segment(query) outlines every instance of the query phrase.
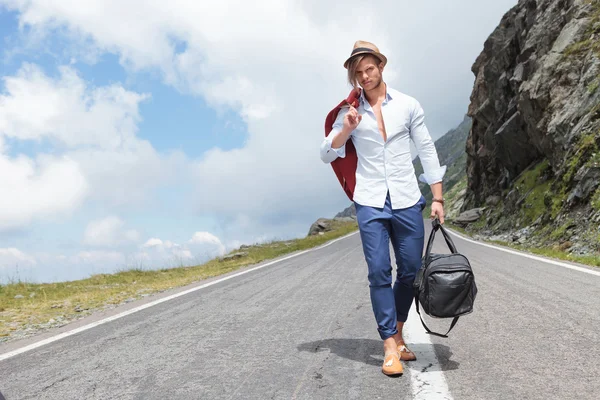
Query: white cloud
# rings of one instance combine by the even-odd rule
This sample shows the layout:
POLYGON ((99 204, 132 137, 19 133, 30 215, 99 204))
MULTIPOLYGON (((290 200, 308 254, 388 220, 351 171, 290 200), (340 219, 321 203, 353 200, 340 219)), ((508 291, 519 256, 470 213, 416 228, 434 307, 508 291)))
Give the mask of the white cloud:
POLYGON ((140 241, 140 235, 137 231, 132 229, 126 230, 124 228, 125 224, 123 220, 115 216, 110 216, 103 219, 91 221, 87 226, 84 235, 84 244, 92 246, 108 247, 111 246, 121 246, 140 241))
POLYGON ((34 269, 39 268, 39 264, 35 257, 20 250, 14 247, 7 248, 0 248, 0 283, 6 283, 18 281, 26 281, 31 280, 29 272, 34 269))
POLYGON ((5 267, 12 267, 15 265, 35 265, 36 263, 35 258, 23 252, 16 248, 0 248, 0 268, 5 267))
POLYGON ((184 171, 185 157, 177 153, 159 155, 149 142, 136 138, 137 125, 140 120, 138 106, 148 96, 127 91, 118 85, 95 88, 86 84, 71 67, 62 67, 58 78, 50 78, 36 65, 26 64, 14 75, 4 77, 4 93, 0 95, 0 186, 5 194, 0 197, 0 230, 28 226, 34 219, 75 211, 87 200, 101 202, 109 207, 132 206, 138 208, 152 201, 151 191, 181 174, 173 172, 179 170, 184 171), (36 142, 49 146, 51 154, 38 153, 33 159, 24 155, 11 156, 6 139, 21 142, 36 142))
POLYGON ((151 238, 143 246, 142 244, 140 251, 133 254, 132 258, 139 261, 143 266, 145 268, 159 268, 176 267, 180 265, 186 265, 190 264, 194 257, 191 251, 185 246, 183 246, 168 240, 164 241, 157 238, 151 238))
POLYGON ((0 282, 8 282, 18 280, 29 282, 49 282, 66 281, 86 278, 93 274, 102 273, 112 273, 118 270, 134 266, 123 252, 98 250, 88 251, 79 251, 68 255, 43 252, 26 254, 14 249, 8 249, 0 249, 0 282))
POLYGON ((208 254, 213 255, 223 255, 226 251, 225 247, 219 238, 212 234, 208 232, 196 232, 193 236, 189 241, 189 246, 201 250, 207 251, 208 254))
MULTIPOLYGON (((69 156, 40 155, 34 159, 22 155, 13 158, 1 153, 0 147, 0 186, 2 194, 0 196, 0 231, 19 227, 29 224, 34 218, 54 218, 69 213, 74 209, 80 206, 89 192, 89 187, 81 167, 69 156)), ((0 115, 2 111, 1 98, 0 99, 0 115)))
POLYGON ((188 264, 202 263, 218 256, 225 254, 226 248, 218 237, 208 232, 200 231, 195 233, 191 238, 183 244, 179 244, 169 240, 162 240, 158 238, 150 238, 141 246, 141 250, 133 256, 136 258, 148 262, 150 268, 158 266, 177 266, 181 263, 188 264))
POLYGON ((37 140, 47 139, 64 148, 96 147, 104 149, 117 150, 135 141, 136 124, 139 120, 138 104, 148 96, 127 91, 118 85, 90 89, 71 67, 60 67, 60 78, 54 80, 45 75, 39 67, 26 63, 15 76, 4 77, 4 84, 7 95, 1 97, 2 113, 0 113, 0 130, 5 136, 23 140, 37 140))
POLYGON ((148 239, 146 243, 142 246, 145 247, 152 247, 161 246, 163 245, 163 241, 161 239, 155 238, 150 238, 152 239, 148 239))

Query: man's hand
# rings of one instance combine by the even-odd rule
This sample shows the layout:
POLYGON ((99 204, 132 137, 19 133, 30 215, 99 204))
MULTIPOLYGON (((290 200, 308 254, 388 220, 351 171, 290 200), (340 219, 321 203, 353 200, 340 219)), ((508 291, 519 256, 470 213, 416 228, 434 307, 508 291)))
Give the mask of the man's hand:
POLYGON ((432 220, 437 216, 439 218, 440 224, 444 224, 444 211, 443 206, 441 203, 437 202, 432 202, 431 209, 431 214, 430 216, 432 220))
POLYGON ((350 136, 351 134, 361 121, 362 117, 354 107, 350 106, 348 112, 344 115, 343 122, 343 126, 341 132, 337 135, 335 137, 332 142, 332 147, 337 149, 344 145, 350 136))
POLYGON ((350 106, 349 110, 348 111, 344 117, 343 125, 343 129, 347 131, 347 132, 351 132, 357 127, 360 122, 362 118, 362 117, 354 107, 350 106))

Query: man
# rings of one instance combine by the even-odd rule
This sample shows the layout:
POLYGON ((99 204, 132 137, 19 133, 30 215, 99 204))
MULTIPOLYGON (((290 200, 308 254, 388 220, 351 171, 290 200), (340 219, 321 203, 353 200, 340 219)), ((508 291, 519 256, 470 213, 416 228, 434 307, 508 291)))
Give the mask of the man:
POLYGON ((384 361, 381 371, 387 375, 400 375, 403 371, 401 361, 416 360, 414 353, 407 348, 402 335, 402 330, 413 300, 412 285, 420 265, 424 244, 424 222, 421 214, 427 203, 420 191, 413 167, 410 149, 410 139, 415 145, 425 172, 418 178, 430 185, 433 196, 430 216, 444 221, 442 190, 442 181, 447 166, 440 166, 436 150, 424 122, 423 110, 417 100, 389 87, 384 81, 382 75, 387 59, 373 43, 357 41, 351 54, 344 64, 350 84, 356 88, 360 85, 362 89, 358 108, 351 107, 340 110, 331 132, 321 144, 320 154, 323 162, 329 163, 340 157, 345 157, 345 142, 351 138, 357 153, 356 185, 353 196, 363 249, 368 268, 368 276, 372 306, 380 337, 384 342, 384 361), (397 278, 392 288, 392 270, 389 248, 390 239, 395 253, 397 265, 397 278))

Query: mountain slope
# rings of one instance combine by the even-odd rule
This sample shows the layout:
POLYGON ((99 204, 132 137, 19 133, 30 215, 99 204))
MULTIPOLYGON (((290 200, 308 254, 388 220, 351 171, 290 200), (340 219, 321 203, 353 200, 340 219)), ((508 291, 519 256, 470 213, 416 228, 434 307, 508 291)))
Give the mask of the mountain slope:
POLYGON ((600 251, 598 225, 600 221, 600 36, 600 0, 521 0, 502 19, 500 24, 485 42, 483 50, 471 68, 476 77, 468 113, 473 118, 473 126, 466 145, 468 183, 463 209, 485 206, 485 213, 475 228, 490 234, 520 231, 525 233, 522 238, 532 244, 548 245, 555 244, 578 254, 600 251))
MULTIPOLYGON (((466 153, 465 148, 466 142, 472 122, 470 117, 465 116, 462 122, 456 128, 451 130, 435 141, 435 145, 441 165, 447 165, 447 170, 444 179, 443 189, 445 194, 449 191, 466 176, 466 153)), ((419 186, 422 192, 429 202, 432 197, 429 185, 419 182, 419 186)), ((417 177, 424 171, 418 157, 417 156, 413 162, 417 177)))

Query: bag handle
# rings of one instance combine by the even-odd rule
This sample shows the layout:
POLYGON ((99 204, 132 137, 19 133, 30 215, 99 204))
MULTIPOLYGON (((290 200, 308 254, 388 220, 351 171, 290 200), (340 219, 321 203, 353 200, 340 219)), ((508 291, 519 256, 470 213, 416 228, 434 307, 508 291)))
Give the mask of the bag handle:
POLYGON ((451 238, 440 222, 437 216, 432 222, 432 231, 429 238, 426 250, 426 257, 430 257, 429 256, 431 252, 436 231, 439 229, 442 233, 447 244, 451 252, 454 254, 458 253, 454 244, 451 238))
MULTIPOLYGON (((429 258, 437 230, 441 230, 443 236, 450 250, 453 254, 457 254, 458 252, 451 238, 440 222, 437 216, 432 222, 432 228, 433 228, 428 241, 425 257, 429 258)), ((428 334, 437 336, 447 338, 449 333, 455 326, 459 318, 459 316, 454 317, 448 330, 446 334, 442 334, 435 332, 431 331, 425 323, 420 312, 419 305, 418 290, 419 289, 415 288, 415 293, 414 298, 415 300, 416 310, 419 315, 421 321, 428 334)))
POLYGON ((437 336, 445 338, 449 338, 448 337, 449 332, 453 329, 457 322, 459 318, 459 316, 454 317, 449 329, 446 333, 447 334, 442 334, 435 332, 431 331, 427 326, 424 321, 419 310, 419 303, 418 296, 415 296, 416 310, 419 315, 421 321, 428 334, 437 336))

